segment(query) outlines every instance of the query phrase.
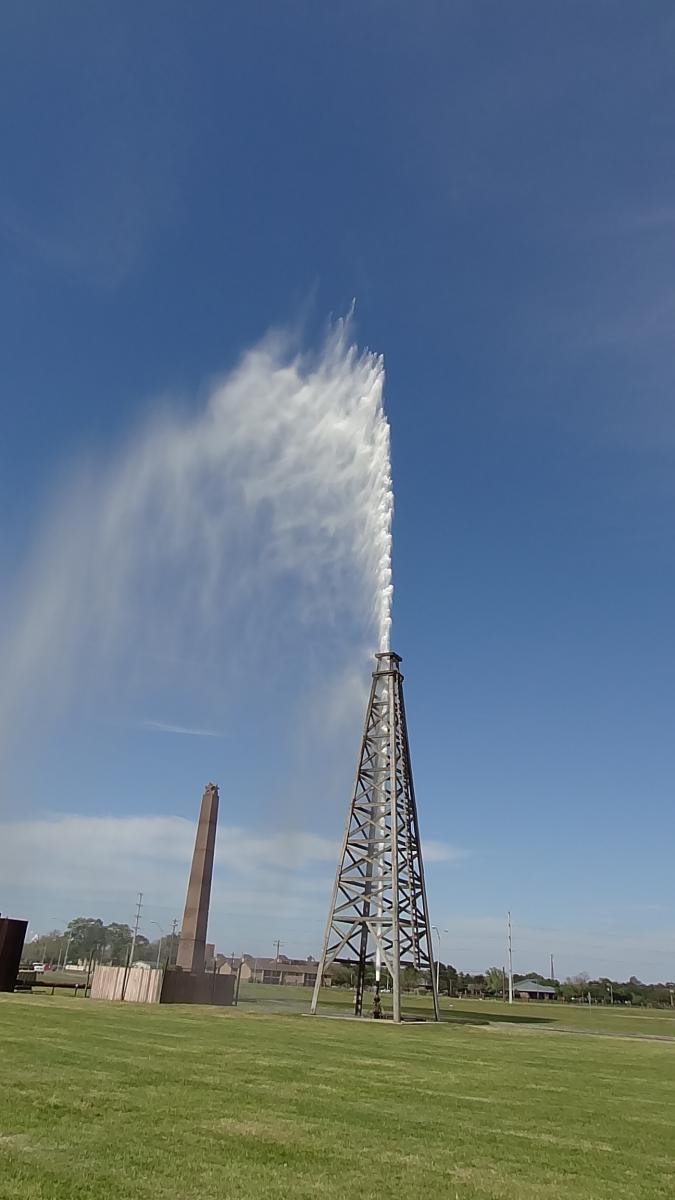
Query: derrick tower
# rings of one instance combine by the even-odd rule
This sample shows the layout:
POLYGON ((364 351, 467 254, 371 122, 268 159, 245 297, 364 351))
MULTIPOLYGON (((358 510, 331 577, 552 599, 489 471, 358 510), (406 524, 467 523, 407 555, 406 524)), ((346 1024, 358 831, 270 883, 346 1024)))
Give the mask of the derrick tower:
POLYGON ((377 653, 362 740, 357 773, 336 874, 311 1009, 316 1012, 322 976, 333 961, 356 967, 355 1015, 363 1015, 366 966, 373 965, 377 993, 383 969, 391 979, 394 1021, 401 1021, 401 968, 409 965, 429 971, 436 1021, 439 1013, 430 924, 408 738, 399 655, 389 651, 377 653))

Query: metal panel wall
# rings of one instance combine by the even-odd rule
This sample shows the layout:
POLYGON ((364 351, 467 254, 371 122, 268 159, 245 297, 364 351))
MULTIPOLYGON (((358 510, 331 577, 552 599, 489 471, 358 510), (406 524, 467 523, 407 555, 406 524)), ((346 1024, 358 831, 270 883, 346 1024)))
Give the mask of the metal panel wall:
POLYGON ((0 992, 13 992, 20 964, 28 923, 27 921, 0 917, 0 992))
POLYGON ((236 976, 211 973, 192 974, 178 970, 168 970, 165 975, 161 995, 161 1003, 203 1004, 208 1005, 229 1006, 234 1003, 236 976))

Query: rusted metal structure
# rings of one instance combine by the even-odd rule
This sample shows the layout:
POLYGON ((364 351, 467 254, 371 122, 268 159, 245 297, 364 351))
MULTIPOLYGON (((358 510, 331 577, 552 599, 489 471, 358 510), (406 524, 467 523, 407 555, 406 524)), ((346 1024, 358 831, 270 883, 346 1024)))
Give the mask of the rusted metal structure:
POLYGON ((376 654, 377 665, 372 681, 354 791, 350 805, 334 886, 311 1009, 316 1012, 323 973, 334 961, 356 967, 355 1015, 363 1015, 366 966, 373 963, 377 994, 383 968, 391 979, 394 1021, 401 1021, 401 969, 407 965, 429 971, 435 1019, 439 1019, 438 996, 433 961, 432 941, 410 755, 399 655, 389 651, 376 654))
POLYGON ((16 983, 28 925, 28 921, 9 918, 0 916, 0 992, 13 992, 16 983))

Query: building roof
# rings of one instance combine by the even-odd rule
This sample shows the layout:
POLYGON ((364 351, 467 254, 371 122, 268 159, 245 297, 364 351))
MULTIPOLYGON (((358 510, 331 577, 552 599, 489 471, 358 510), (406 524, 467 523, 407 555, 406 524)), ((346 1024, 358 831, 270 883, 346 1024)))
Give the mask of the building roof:
POLYGON ((533 991, 555 995, 556 989, 532 979, 526 979, 526 980, 514 982, 514 991, 533 991))
POLYGON ((243 959, 253 968, 259 970, 269 970, 292 974, 317 974, 318 964, 315 960, 290 960, 286 957, 277 959, 260 957, 256 958, 252 955, 244 954, 243 959))

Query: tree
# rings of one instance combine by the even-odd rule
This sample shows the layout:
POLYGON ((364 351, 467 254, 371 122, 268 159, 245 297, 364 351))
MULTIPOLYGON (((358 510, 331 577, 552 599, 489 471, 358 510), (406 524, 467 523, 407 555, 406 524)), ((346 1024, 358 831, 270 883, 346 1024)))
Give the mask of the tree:
POLYGON ((136 942, 136 950, 134 956, 134 961, 144 960, 154 966, 158 961, 160 966, 165 966, 169 964, 169 956, 170 948, 167 943, 167 938, 158 938, 153 941, 147 941, 142 935, 138 935, 136 942))
POLYGON ((441 964, 439 970, 439 987, 441 991, 445 991, 449 997, 457 993, 458 973, 452 964, 441 964))
POLYGON ((126 963, 133 936, 131 928, 126 924, 113 922, 106 927, 106 956, 110 958, 111 963, 119 965, 126 963))
POLYGON ((406 966, 401 973, 401 983, 403 990, 408 991, 412 990, 423 985, 424 981, 422 974, 411 966, 406 966))
POLYGON ((162 952, 162 960, 167 962, 170 965, 175 964, 177 957, 178 947, 180 938, 178 933, 168 933, 165 937, 162 952))
POLYGON ((84 959, 96 951, 100 951, 106 946, 107 930, 100 918, 92 918, 78 917, 70 921, 66 929, 66 935, 71 938, 70 952, 71 956, 84 959))
POLYGON ((485 974, 485 978, 486 988, 489 993, 495 995, 500 995, 503 993, 504 981, 504 973, 502 968, 494 967, 490 967, 485 974))
POLYGON ((23 959, 28 962, 43 962, 49 965, 57 963, 64 952, 68 940, 60 930, 56 929, 38 937, 24 947, 23 959))
POLYGON ((353 981, 354 973, 346 964, 332 964, 330 968, 330 975, 334 986, 347 986, 351 985, 353 981))
MULTIPOLYGON (((154 955, 150 948, 151 944, 146 936, 138 933, 135 940, 134 955, 134 961, 138 961, 153 962, 156 958, 157 952, 157 948, 155 945, 154 955)), ((129 945, 124 961, 125 963, 132 945, 129 945)))
POLYGON ((469 973, 459 972, 457 982, 457 987, 458 993, 463 993, 471 995, 475 994, 482 995, 485 989, 486 983, 486 979, 484 974, 477 974, 473 975, 469 973))

